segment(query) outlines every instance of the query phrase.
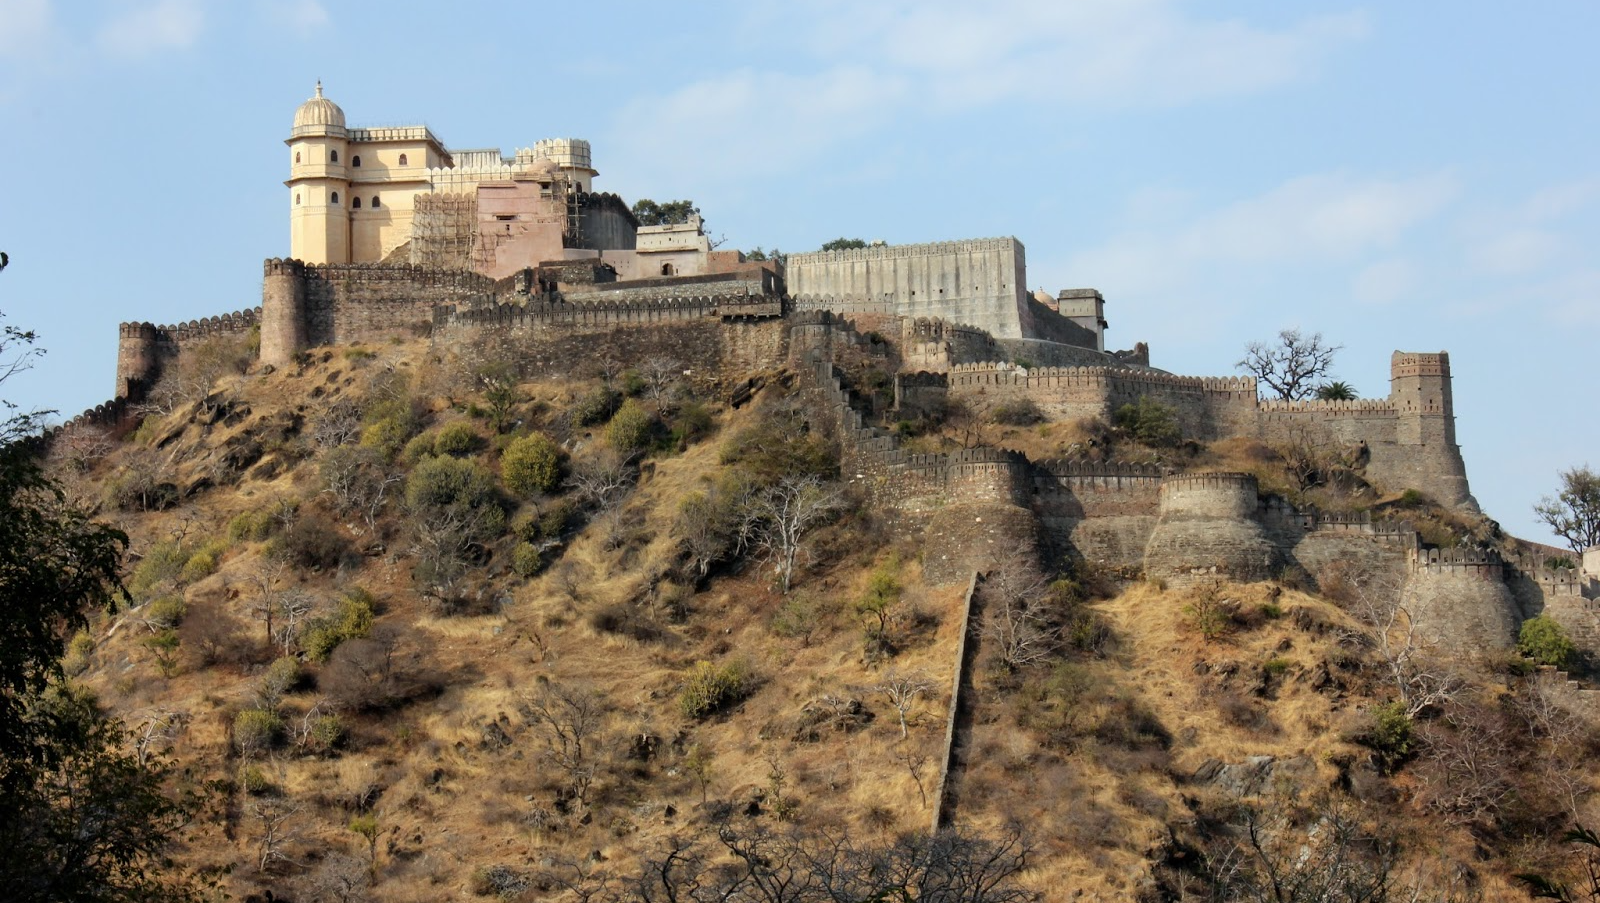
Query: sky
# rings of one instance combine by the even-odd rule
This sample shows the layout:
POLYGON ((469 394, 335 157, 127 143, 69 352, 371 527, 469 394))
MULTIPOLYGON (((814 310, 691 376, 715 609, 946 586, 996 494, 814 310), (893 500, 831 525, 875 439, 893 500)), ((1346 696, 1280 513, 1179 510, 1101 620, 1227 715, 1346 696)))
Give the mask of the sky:
POLYGON ((316 0, 0 0, 0 246, 12 259, 0 280, 4 323, 37 331, 47 355, 4 387, 10 401, 72 415, 111 396, 118 321, 176 322, 258 306, 262 259, 288 253, 287 138, 294 111, 319 79, 353 126, 426 123, 451 148, 522 147, 549 136, 590 139, 600 188, 627 198, 693 198, 725 247, 810 251, 836 236, 901 243, 1010 235, 1024 242, 1031 288, 1097 287, 1107 299, 1108 347, 1149 342, 1154 366, 1185 375, 1232 375, 1246 343, 1297 327, 1341 346, 1334 373, 1366 397, 1385 396, 1392 350, 1451 352, 1459 439, 1475 494, 1488 513, 1517 535, 1549 541, 1530 506, 1557 489, 1560 470, 1600 462, 1596 359, 1600 346, 1600 119, 1593 89, 1600 81, 1600 6, 1589 2, 1221 3, 1132 0, 504 4, 487 5, 316 0))

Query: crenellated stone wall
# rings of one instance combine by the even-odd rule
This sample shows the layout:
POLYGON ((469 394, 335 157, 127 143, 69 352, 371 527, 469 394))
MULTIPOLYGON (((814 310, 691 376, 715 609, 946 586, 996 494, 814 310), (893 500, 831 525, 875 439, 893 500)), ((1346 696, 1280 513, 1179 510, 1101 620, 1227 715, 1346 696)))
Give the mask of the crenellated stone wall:
POLYGON ((154 385, 164 371, 184 350, 215 336, 248 334, 260 321, 261 307, 170 325, 157 325, 146 322, 119 323, 119 335, 115 397, 136 401, 141 400, 144 392, 154 385))
POLYGON ((1454 653, 1471 653, 1509 649, 1515 643, 1519 621, 1517 607, 1505 580, 1505 566, 1499 555, 1491 550, 1459 548, 1451 549, 1413 549, 1406 554, 1409 572, 1400 600, 1422 640, 1454 653))

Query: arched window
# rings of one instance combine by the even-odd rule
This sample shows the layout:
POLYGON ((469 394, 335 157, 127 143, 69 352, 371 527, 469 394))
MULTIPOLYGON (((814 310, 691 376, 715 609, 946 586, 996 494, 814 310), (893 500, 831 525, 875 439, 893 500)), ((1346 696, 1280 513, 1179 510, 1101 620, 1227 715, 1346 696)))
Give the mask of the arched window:
POLYGON ((379 208, 381 205, 379 196, 373 196, 370 203, 370 207, 375 208, 379 208))
POLYGON ((353 198, 353 209, 361 209, 361 200, 358 196, 353 198))
POLYGON ((330 153, 330 162, 337 163, 339 158, 337 150, 331 150, 330 153))
POLYGON ((402 166, 408 165, 408 158, 406 154, 402 153, 399 157, 398 164, 402 166))
POLYGON ((361 167, 361 159, 359 155, 353 155, 351 162, 351 167, 361 167))
POLYGON ((301 194, 297 192, 294 197, 294 203, 297 205, 301 204, 301 194))
POLYGON ((662 265, 661 272, 661 276, 670 276, 674 275, 674 266, 670 263, 666 263, 662 265))
POLYGON ((297 165, 301 163, 301 152, 296 151, 294 157, 294 161, 297 165))
POLYGON ((333 191, 331 195, 331 202, 335 204, 339 203, 339 195, 337 191, 333 191))

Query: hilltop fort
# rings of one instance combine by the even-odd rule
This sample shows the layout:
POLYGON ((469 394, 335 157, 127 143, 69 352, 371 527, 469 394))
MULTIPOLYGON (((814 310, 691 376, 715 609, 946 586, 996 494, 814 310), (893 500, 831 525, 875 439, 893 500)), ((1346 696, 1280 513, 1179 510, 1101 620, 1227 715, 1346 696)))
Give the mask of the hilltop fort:
POLYGON ((1449 354, 1394 351, 1387 397, 1349 401, 1262 401, 1254 377, 1177 376, 1156 368, 1146 345, 1107 350, 1106 300, 1097 289, 1030 292, 1023 243, 1005 237, 795 254, 782 261, 750 261, 737 251, 713 251, 697 216, 682 224, 642 227, 620 197, 595 191, 591 147, 579 139, 547 139, 505 156, 497 150, 451 150, 424 126, 354 129, 319 86, 295 113, 288 143, 289 256, 265 261, 261 307, 179 325, 121 324, 115 398, 77 421, 114 425, 185 351, 211 336, 260 330, 260 363, 285 368, 311 347, 421 336, 442 348, 509 363, 526 375, 587 375, 599 361, 668 358, 681 364, 705 392, 736 400, 755 374, 789 367, 808 381, 817 415, 841 440, 844 477, 859 484, 908 529, 924 531, 929 579, 958 583, 1004 548, 1043 542, 1066 554, 1180 583, 1202 577, 1264 580, 1293 565, 1317 578, 1342 559, 1371 560, 1405 575, 1418 619, 1441 641, 1477 648, 1510 646, 1520 620, 1546 611, 1592 650, 1600 643, 1596 574, 1546 568, 1554 549, 1523 543, 1517 561, 1492 549, 1428 547, 1415 533, 1375 519, 1304 512, 1261 492, 1252 476, 1233 473, 1169 473, 1159 467, 1083 461, 1036 461, 1012 450, 981 447, 943 454, 913 455, 876 422, 957 401, 980 406, 1027 399, 1053 419, 1109 418, 1122 406, 1148 398, 1171 407, 1187 437, 1310 443, 1345 455, 1383 492, 1416 491, 1451 509, 1476 511, 1455 431, 1449 354), (886 381, 881 404, 861 391, 869 373, 886 381))

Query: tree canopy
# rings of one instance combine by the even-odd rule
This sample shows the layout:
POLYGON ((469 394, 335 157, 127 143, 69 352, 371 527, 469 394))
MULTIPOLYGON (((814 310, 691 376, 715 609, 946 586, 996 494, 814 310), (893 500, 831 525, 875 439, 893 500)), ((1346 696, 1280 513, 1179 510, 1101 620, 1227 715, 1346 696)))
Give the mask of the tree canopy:
POLYGON ((635 201, 631 210, 641 226, 654 226, 687 223, 691 217, 700 213, 699 209, 691 200, 683 199, 664 202, 658 202, 648 198, 635 201))
MULTIPOLYGON (((0 881, 9 899, 23 901, 188 899, 186 879, 160 867, 162 853, 193 811, 193 799, 174 799, 164 790, 171 773, 159 760, 138 758, 126 750, 123 725, 102 715, 92 695, 66 682, 61 665, 65 637, 86 626, 91 608, 111 609, 122 592, 120 577, 127 538, 120 530, 95 522, 43 473, 37 458, 39 413, 12 413, 0 426, 0 800, 0 881)), ((0 349, 0 384, 34 357, 34 334, 7 326, 0 349)))
POLYGON ((1537 517, 1577 553, 1600 544, 1600 475, 1586 466, 1563 471, 1560 475, 1561 487, 1556 496, 1545 496, 1534 508, 1537 517))
POLYGON ((845 250, 867 248, 867 242, 859 238, 847 238, 841 237, 829 241, 823 244, 820 250, 825 251, 845 250))

